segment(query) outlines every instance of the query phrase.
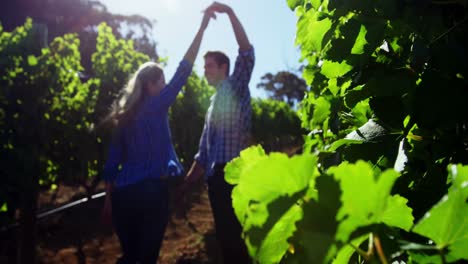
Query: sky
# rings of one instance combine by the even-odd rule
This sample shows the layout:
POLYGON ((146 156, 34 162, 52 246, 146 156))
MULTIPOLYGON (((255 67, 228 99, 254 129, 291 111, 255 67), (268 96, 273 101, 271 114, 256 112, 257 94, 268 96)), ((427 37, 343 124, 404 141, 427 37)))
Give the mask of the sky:
MULTIPOLYGON (((296 21, 296 15, 287 6, 286 0, 221 0, 220 2, 230 5, 243 25, 248 36, 255 49, 256 57, 256 62, 250 85, 251 94, 255 97, 264 97, 265 93, 256 88, 263 75, 269 72, 274 73, 284 70, 296 71, 299 67, 300 52, 295 45, 296 21)), ((152 20, 156 20, 154 36, 157 43, 157 51, 159 56, 168 57, 168 63, 165 69, 166 79, 170 79, 193 39, 200 25, 202 17, 202 11, 214 1, 211 0, 99 0, 108 7, 109 12, 128 15, 135 14, 142 15, 152 20)), ((229 20, 226 15, 220 14, 217 19, 211 21, 206 31, 194 69, 199 75, 203 75, 203 54, 210 50, 219 50, 225 52, 230 58, 232 67, 237 55, 238 46, 229 20)))

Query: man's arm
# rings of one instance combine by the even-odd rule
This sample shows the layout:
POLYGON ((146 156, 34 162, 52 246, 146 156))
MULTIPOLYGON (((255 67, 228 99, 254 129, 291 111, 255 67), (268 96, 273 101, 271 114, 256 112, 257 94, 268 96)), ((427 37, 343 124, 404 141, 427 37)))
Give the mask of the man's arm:
POLYGON ((185 180, 186 184, 191 184, 198 181, 204 174, 204 169, 202 165, 196 160, 192 163, 192 165, 187 175, 185 180))
POLYGON ((251 45, 248 38, 246 33, 241 23, 231 7, 222 3, 214 2, 213 4, 208 7, 207 12, 208 10, 220 13, 225 13, 228 15, 232 25, 235 35, 237 41, 240 49, 241 51, 245 51, 251 49, 251 45))

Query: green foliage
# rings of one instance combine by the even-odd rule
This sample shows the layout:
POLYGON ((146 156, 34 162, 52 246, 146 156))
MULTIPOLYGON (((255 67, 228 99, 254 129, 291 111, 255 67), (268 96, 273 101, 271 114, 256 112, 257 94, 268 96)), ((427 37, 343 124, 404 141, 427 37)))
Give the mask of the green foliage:
POLYGON ((303 142, 302 137, 303 131, 301 127, 300 120, 296 113, 287 103, 269 99, 252 99, 252 133, 253 139, 256 144, 261 144, 266 151, 283 151, 289 148, 300 146, 303 142))
POLYGON ((182 91, 178 96, 175 103, 170 107, 170 125, 174 146, 180 160, 187 170, 193 161, 193 157, 197 152, 205 118, 205 114, 210 103, 210 99, 215 91, 213 87, 209 86, 206 80, 201 78, 194 73, 192 73, 182 91))
POLYGON ((129 76, 142 63, 149 59, 146 55, 137 52, 133 49, 132 41, 117 40, 108 26, 101 24, 99 28, 96 52, 93 57, 95 76, 84 81, 82 75, 81 55, 79 50, 80 42, 75 34, 68 34, 54 39, 46 46, 41 46, 37 43, 46 43, 47 30, 43 25, 35 24, 29 18, 24 25, 11 32, 0 31, 0 107, 0 132, 1 144, 0 159, 1 173, 4 183, 0 189, 0 201, 11 218, 19 205, 19 195, 29 194, 34 197, 39 185, 45 188, 54 188, 58 182, 69 181, 87 186, 88 179, 96 177, 105 157, 105 144, 107 140, 108 130, 98 134, 93 132, 95 127, 109 110, 112 102, 116 99, 129 76))
MULTIPOLYGON (((391 168, 383 172, 363 160, 353 164, 345 162, 324 172, 320 170, 317 157, 308 153, 288 158, 285 154, 273 153, 266 155, 261 147, 257 146, 244 150, 239 157, 230 162, 226 168, 226 180, 235 186, 233 193, 233 207, 238 218, 243 227, 244 238, 251 256, 260 263, 300 263, 319 262, 348 263, 360 244, 368 239, 372 241, 386 239, 387 250, 391 249, 399 256, 407 254, 417 259, 434 258, 418 253, 422 250, 437 252, 448 251, 447 260, 451 262, 468 257, 465 252, 467 235, 466 224, 467 174, 468 166, 450 166, 452 186, 446 196, 428 212, 427 216, 414 226, 412 211, 407 204, 408 200, 400 195, 391 193, 400 174, 391 168), (437 246, 419 245, 403 241, 399 243, 389 236, 411 231, 432 239, 437 246), (439 223, 455 223, 446 225, 439 223)), ((364 259, 370 260, 373 256, 363 250, 358 250, 364 259)), ((440 261, 442 256, 436 256, 440 261)))
POLYGON ((468 207, 467 201, 468 197, 468 166, 452 165, 449 169, 449 174, 452 180, 452 185, 449 190, 447 195, 442 198, 419 222, 414 228, 414 232, 430 238, 436 245, 439 250, 449 249, 449 253, 447 257, 449 261, 453 261, 461 259, 467 259, 466 250, 468 247, 468 207))
POLYGON ((302 218, 302 209, 296 203, 308 186, 313 183, 317 174, 316 158, 311 155, 298 156, 291 158, 284 154, 275 153, 267 156, 260 147, 252 147, 242 152, 240 157, 233 160, 226 168, 226 179, 232 183, 236 183, 233 193, 233 206, 236 214, 243 227, 246 242, 250 254, 262 263, 276 263, 280 261, 284 253, 290 247, 287 239, 296 231, 295 222, 302 218), (262 184, 262 188, 258 188, 258 184, 262 184))
POLYGON ((375 262, 444 263, 468 260, 466 223, 467 215, 466 169, 468 162, 468 113, 464 101, 468 98, 466 38, 468 8, 461 2, 415 1, 331 1, 309 0, 305 1, 288 1, 288 5, 298 15, 296 42, 300 47, 305 66, 303 76, 311 89, 301 103, 299 113, 304 128, 310 131, 305 140, 303 155, 281 162, 274 152, 267 156, 257 149, 247 150, 226 168, 226 179, 236 186, 233 192, 233 204, 244 231, 245 240, 252 258, 261 263, 371 263, 375 262), (291 186, 286 182, 301 182, 306 177, 315 179, 301 189, 291 186), (302 165, 296 164, 292 160, 308 159, 311 152, 314 160, 302 165), (268 191, 274 197, 257 195, 264 186, 269 186, 268 191), (278 227, 283 227, 280 237, 274 236, 278 227), (306 175, 297 174, 293 171, 308 171, 306 175), (275 239, 275 243, 270 243, 270 236, 275 239), (247 189, 244 182, 252 185, 247 189))

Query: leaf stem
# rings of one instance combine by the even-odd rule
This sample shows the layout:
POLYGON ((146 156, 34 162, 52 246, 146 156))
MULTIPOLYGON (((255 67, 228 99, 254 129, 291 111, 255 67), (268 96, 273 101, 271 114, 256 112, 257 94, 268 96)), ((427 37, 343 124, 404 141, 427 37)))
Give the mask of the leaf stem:
POLYGON ((447 263, 444 252, 441 248, 441 250, 439 250, 439 254, 441 257, 442 264, 446 264, 447 263))
POLYGON ((384 264, 388 264, 388 262, 383 251, 382 244, 381 246, 380 238, 376 235, 374 235, 374 244, 376 248, 377 253, 381 262, 384 264))
POLYGON ((353 245, 352 243, 348 243, 355 251, 367 261, 369 261, 370 258, 368 252, 363 251, 363 250, 358 247, 353 245))

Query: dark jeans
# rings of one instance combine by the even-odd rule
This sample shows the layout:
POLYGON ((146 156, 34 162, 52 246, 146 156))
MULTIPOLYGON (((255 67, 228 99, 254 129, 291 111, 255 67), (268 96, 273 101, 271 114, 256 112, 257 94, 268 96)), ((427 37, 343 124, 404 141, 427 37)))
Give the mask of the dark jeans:
POLYGON ((133 264, 137 263, 146 264, 153 264, 157 261, 165 230, 168 220, 168 188, 166 180, 151 179, 127 186, 122 187, 114 190, 112 194, 112 215, 114 228, 119 238, 123 256, 116 262, 120 264, 133 264))
POLYGON ((208 178, 208 187, 209 197, 213 213, 216 231, 216 236, 222 251, 224 264, 234 263, 237 264, 251 263, 245 244, 241 236, 242 228, 235 215, 232 205, 231 195, 233 186, 224 181, 224 169, 225 163, 215 166, 215 174, 208 178))

